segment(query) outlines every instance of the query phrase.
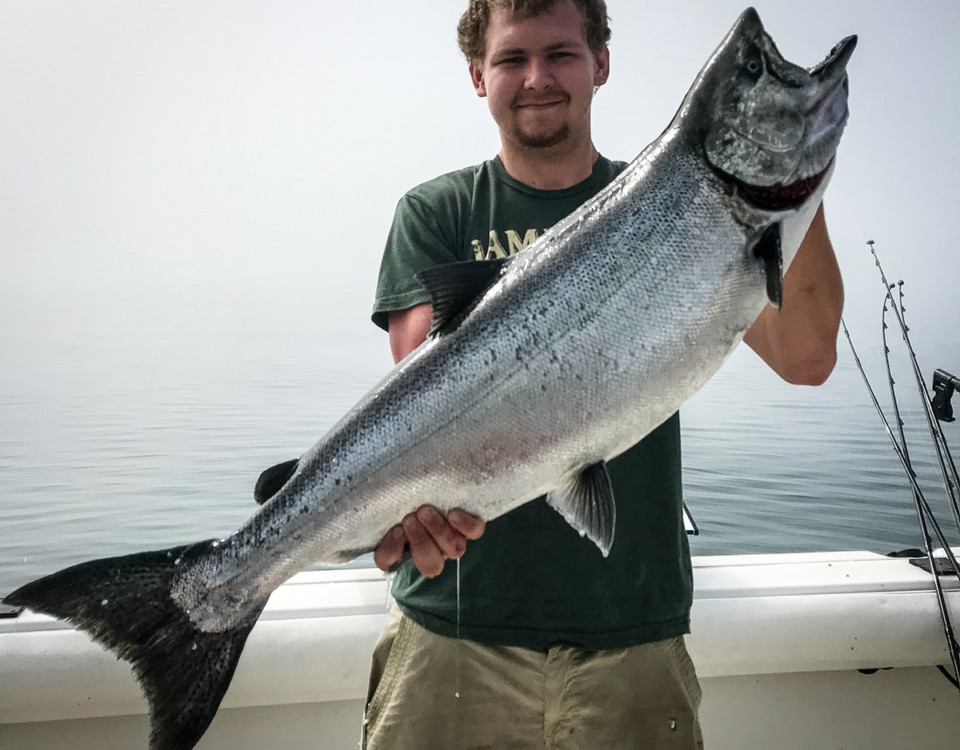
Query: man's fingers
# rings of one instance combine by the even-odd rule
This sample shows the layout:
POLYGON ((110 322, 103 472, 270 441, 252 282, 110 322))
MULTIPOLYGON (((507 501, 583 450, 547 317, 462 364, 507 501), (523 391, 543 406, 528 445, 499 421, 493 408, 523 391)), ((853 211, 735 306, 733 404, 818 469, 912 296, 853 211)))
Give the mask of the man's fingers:
POLYGON ((432 506, 423 506, 416 511, 416 517, 432 538, 444 558, 451 559, 456 559, 462 556, 466 548, 466 540, 463 535, 456 530, 442 513, 432 506))
POLYGON ((406 541, 406 535, 401 525, 397 525, 386 534, 374 551, 374 561, 378 568, 386 572, 391 572, 396 564, 402 557, 406 541))
POLYGON ((452 527, 467 539, 472 540, 478 539, 483 533, 485 529, 485 521, 480 517, 459 509, 454 509, 448 514, 447 518, 452 527))
POLYGON ((433 577, 441 573, 446 559, 457 559, 463 555, 466 549, 467 540, 478 539, 485 529, 485 521, 477 516, 461 510, 453 510, 447 517, 433 506, 422 506, 414 513, 408 514, 399 525, 390 530, 374 551, 374 562, 382 571, 391 572, 404 555, 405 546, 409 544, 410 554, 417 568, 426 576, 433 577))
POLYGON ((414 563, 421 573, 428 577, 435 577, 442 571, 445 560, 445 556, 431 535, 422 524, 416 514, 410 514, 403 519, 402 526, 410 545, 411 555, 414 563))

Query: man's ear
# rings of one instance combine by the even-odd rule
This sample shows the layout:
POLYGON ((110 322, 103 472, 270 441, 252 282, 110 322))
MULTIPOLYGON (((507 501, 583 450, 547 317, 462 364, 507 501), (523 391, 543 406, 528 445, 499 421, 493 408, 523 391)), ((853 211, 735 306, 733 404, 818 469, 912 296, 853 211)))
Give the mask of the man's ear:
POLYGON ((610 68, 609 48, 605 46, 601 53, 595 56, 594 86, 601 86, 605 84, 609 78, 610 68))
POLYGON ((469 65, 470 76, 476 92, 479 97, 486 97, 487 93, 482 69, 478 63, 474 62, 469 65))

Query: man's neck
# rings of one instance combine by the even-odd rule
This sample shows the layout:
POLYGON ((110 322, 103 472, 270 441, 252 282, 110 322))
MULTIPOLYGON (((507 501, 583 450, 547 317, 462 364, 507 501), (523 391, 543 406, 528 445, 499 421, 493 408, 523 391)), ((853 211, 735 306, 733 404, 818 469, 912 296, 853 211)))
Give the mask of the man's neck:
POLYGON ((593 167, 599 155, 591 140, 573 149, 560 147, 542 149, 522 149, 504 144, 499 154, 500 159, 509 175, 530 187, 545 190, 558 190, 571 187, 587 179, 592 173, 593 167))

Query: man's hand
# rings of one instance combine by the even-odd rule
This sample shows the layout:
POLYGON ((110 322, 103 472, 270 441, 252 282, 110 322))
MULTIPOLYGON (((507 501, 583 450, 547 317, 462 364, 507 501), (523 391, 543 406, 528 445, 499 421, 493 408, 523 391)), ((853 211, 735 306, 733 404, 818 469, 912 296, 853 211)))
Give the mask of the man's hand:
POLYGON ((410 553, 414 563, 424 576, 433 577, 439 575, 447 559, 458 559, 465 553, 467 541, 479 538, 485 530, 485 521, 479 517, 462 510, 455 509, 445 515, 433 506, 425 505, 406 516, 403 521, 388 532, 374 551, 374 563, 385 572, 390 572, 403 557, 405 546, 409 545, 410 553))

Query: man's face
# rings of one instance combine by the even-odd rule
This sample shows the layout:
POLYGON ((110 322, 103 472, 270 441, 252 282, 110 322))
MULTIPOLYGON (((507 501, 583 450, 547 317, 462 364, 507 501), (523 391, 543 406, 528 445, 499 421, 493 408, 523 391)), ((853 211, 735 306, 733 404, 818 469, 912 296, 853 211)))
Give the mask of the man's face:
POLYGON ((487 98, 491 112, 500 129, 504 144, 527 149, 544 149, 590 137, 589 110, 595 86, 605 83, 609 70, 609 55, 606 49, 597 56, 591 52, 584 37, 583 18, 573 2, 563 2, 546 14, 522 19, 505 9, 495 9, 491 15, 486 35, 486 52, 483 60, 470 66, 471 75, 478 95, 487 98))

